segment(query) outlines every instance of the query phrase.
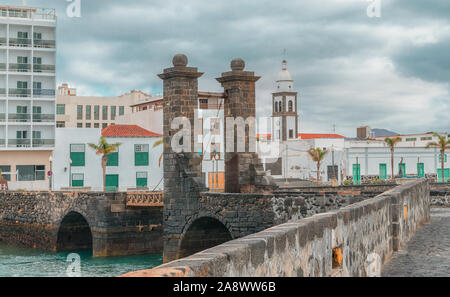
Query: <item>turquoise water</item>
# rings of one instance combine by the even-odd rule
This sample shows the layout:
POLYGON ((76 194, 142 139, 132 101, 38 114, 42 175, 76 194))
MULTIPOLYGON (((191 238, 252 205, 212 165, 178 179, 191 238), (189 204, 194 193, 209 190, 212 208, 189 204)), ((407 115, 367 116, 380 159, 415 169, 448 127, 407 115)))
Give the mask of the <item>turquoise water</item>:
MULTIPOLYGON (((74 252, 65 252, 55 253, 20 247, 7 245, 0 242, 0 277, 62 277, 71 276, 66 273, 72 262, 68 262, 67 256, 74 252)), ((80 257, 80 277, 113 277, 121 275, 125 273, 137 270, 148 269, 156 266, 162 264, 162 254, 117 257, 107 258, 92 258, 90 251, 75 251, 80 257)))

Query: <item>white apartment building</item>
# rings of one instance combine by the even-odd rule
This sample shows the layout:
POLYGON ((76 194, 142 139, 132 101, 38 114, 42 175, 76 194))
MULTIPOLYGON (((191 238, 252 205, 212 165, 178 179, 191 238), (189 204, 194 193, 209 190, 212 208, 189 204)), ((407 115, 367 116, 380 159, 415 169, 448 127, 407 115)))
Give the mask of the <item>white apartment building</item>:
POLYGON ((55 111, 56 107, 55 92, 56 84, 55 80, 56 72, 56 13, 54 9, 6 6, 0 5, 0 167, 4 176, 9 182, 9 189, 24 189, 35 190, 48 189, 49 183, 46 173, 49 169, 51 153, 55 144, 55 111))
POLYGON ((56 130, 56 147, 53 157, 53 190, 83 189, 87 191, 103 191, 103 173, 101 165, 101 155, 97 155, 94 149, 89 147, 89 143, 97 144, 101 136, 105 137, 108 143, 121 143, 117 151, 109 155, 106 170, 106 191, 151 190, 157 191, 163 189, 163 163, 160 167, 158 163, 163 150, 163 146, 152 147, 162 136, 135 125, 111 125, 102 130, 97 128, 84 129, 72 128, 61 128, 56 130))

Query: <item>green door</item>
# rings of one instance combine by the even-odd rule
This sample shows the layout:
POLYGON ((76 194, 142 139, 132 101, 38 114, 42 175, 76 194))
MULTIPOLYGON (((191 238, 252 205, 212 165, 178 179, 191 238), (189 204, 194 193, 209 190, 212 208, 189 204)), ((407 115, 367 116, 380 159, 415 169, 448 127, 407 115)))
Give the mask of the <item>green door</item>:
POLYGON ((353 164, 353 183, 356 185, 360 185, 361 183, 361 177, 360 164, 353 164))
MULTIPOLYGON (((448 182, 450 178, 450 168, 444 168, 444 182, 448 182)), ((438 169, 438 182, 442 182, 442 169, 438 169)))
POLYGON ((402 173, 402 176, 400 177, 405 178, 406 176, 406 164, 404 163, 400 163, 398 167, 399 167, 399 174, 401 170, 402 173))
POLYGON ((384 180, 385 179, 387 178, 387 165, 385 164, 379 164, 379 178, 384 180))
POLYGON ((421 178, 425 177, 424 168, 424 163, 418 163, 417 166, 418 176, 421 178))
POLYGON ((105 185, 107 193, 108 192, 116 192, 119 186, 119 175, 106 175, 106 180, 105 185))

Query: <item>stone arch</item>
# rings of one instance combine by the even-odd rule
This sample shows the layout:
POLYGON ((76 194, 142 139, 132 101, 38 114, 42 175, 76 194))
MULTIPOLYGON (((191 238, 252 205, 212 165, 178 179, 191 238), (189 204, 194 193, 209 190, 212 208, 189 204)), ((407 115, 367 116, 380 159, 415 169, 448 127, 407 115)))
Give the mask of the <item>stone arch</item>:
POLYGON ((65 215, 61 220, 58 225, 59 226, 57 235, 56 246, 56 251, 65 251, 88 250, 93 250, 93 238, 90 225, 87 219, 80 212, 74 211, 68 211, 65 215))
POLYGON ((188 224, 186 224, 182 234, 179 246, 177 258, 187 257, 188 256, 201 251, 218 245, 233 239, 231 228, 221 219, 215 216, 207 214, 197 216, 188 224))

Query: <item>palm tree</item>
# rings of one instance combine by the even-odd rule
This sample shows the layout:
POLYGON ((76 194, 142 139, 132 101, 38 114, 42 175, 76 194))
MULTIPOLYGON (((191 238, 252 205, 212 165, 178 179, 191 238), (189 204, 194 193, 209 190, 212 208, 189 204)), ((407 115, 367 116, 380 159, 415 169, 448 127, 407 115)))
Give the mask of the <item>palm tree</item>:
POLYGON ((403 140, 399 137, 391 138, 387 137, 384 141, 386 143, 390 149, 391 155, 391 162, 392 176, 392 180, 396 179, 395 178, 394 173, 394 152, 395 146, 397 143, 402 141, 403 140))
POLYGON ((328 150, 323 150, 320 148, 314 148, 312 147, 307 151, 312 160, 317 163, 317 183, 319 183, 320 177, 320 169, 321 163, 328 152, 328 150))
MULTIPOLYGON (((157 147, 158 146, 163 144, 164 142, 163 138, 160 139, 153 144, 153 148, 157 147)), ((162 153, 159 158, 158 163, 159 167, 161 167, 161 162, 163 157, 163 153, 162 153)))
POLYGON ((445 139, 447 138, 436 133, 433 133, 434 136, 439 138, 439 142, 429 142, 426 146, 426 148, 438 148, 440 149, 441 159, 441 168, 442 182, 445 182, 444 173, 445 152, 445 151, 450 148, 450 139, 445 139))
POLYGON ((95 150, 97 155, 102 155, 101 162, 101 164, 103 172, 103 190, 106 191, 106 168, 108 157, 108 155, 116 151, 117 149, 121 144, 122 143, 118 143, 110 144, 108 143, 105 137, 101 136, 99 142, 96 146, 96 144, 88 143, 89 147, 90 147, 95 150))

